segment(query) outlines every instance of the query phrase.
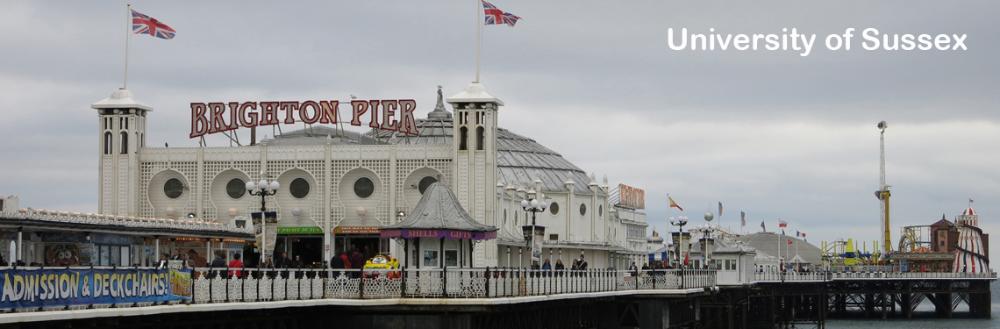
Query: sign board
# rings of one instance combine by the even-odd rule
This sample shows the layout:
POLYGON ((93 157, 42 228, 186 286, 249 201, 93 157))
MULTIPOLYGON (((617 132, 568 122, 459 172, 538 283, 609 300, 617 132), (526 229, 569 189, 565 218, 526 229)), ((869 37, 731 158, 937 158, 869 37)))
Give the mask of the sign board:
MULTIPOLYGON (((189 136, 191 138, 238 129, 281 124, 293 124, 300 122, 307 124, 337 124, 340 120, 338 116, 339 101, 308 100, 298 101, 227 102, 191 103, 191 130, 189 136)), ((418 133, 413 113, 416 108, 416 102, 411 99, 400 99, 396 100, 351 100, 351 125, 360 126, 365 118, 370 128, 388 131, 396 131, 408 135, 417 135, 418 133)))
POLYGON ((333 229, 334 234, 379 234, 379 228, 372 226, 338 226, 333 229))
POLYGON ((0 308, 9 309, 77 305, 102 304, 129 304, 141 302, 160 302, 191 299, 190 270, 184 271, 169 269, 130 269, 126 268, 114 269, 74 268, 44 269, 8 269, 0 270, 0 308))
POLYGON ((277 227, 277 235, 323 235, 323 231, 321 228, 313 226, 305 226, 301 227, 277 227))
POLYGON ((634 209, 644 209, 645 195, 644 190, 620 183, 618 187, 619 197, 618 205, 624 207, 634 209))

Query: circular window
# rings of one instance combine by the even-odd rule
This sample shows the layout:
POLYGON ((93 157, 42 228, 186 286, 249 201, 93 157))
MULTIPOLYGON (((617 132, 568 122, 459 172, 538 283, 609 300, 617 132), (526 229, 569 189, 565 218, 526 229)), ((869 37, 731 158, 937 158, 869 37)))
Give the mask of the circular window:
POLYGON ((366 177, 362 177, 355 181, 354 186, 354 191, 357 196, 361 198, 367 198, 371 196, 374 192, 375 187, 371 179, 366 177))
POLYGON ((585 204, 581 204, 580 206, 580 210, 579 210, 581 215, 585 215, 587 210, 585 204))
POLYGON ((559 211, 559 207, 558 203, 552 202, 549 206, 550 211, 552 215, 557 215, 559 211))
POLYGON ((309 194, 310 190, 310 186, 307 180, 303 178, 296 178, 290 183, 289 190, 292 196, 300 199, 305 197, 309 194))
POLYGON ((421 194, 423 194, 428 187, 432 184, 438 181, 435 177, 428 176, 421 179, 418 184, 418 189, 421 194))
POLYGON ((226 186, 226 191, 229 197, 234 199, 238 199, 244 196, 246 192, 246 184, 243 180, 238 178, 234 178, 229 181, 226 186))
POLYGON ((163 189, 165 194, 168 198, 175 199, 179 197, 183 194, 183 183, 179 179, 175 178, 171 178, 165 182, 163 189))

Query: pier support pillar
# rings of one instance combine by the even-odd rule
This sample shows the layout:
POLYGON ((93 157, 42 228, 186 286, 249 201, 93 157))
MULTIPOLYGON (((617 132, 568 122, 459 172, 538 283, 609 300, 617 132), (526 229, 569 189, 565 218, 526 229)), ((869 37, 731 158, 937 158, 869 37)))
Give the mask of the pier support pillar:
POLYGON ((952 302, 952 293, 934 293, 935 309, 935 314, 940 318, 951 318, 953 309, 952 302))
POLYGON ((912 312, 913 306, 912 308, 913 295, 910 293, 900 293, 900 306, 902 313, 903 317, 908 319, 912 318, 912 312))

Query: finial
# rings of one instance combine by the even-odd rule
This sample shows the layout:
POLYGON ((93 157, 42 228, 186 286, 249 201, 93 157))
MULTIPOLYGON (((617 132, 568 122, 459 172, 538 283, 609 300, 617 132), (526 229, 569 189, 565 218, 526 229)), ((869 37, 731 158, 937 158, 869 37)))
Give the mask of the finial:
POLYGON ((442 86, 438 84, 437 89, 437 101, 434 110, 428 113, 428 119, 451 119, 451 114, 446 109, 444 105, 442 86))

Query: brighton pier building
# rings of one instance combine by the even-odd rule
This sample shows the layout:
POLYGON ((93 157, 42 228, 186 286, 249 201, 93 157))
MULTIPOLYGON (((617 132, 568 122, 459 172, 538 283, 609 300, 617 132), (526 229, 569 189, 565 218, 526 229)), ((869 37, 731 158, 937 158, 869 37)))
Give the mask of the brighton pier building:
POLYGON ((445 100, 439 88, 436 105, 425 118, 415 120, 418 135, 375 130, 361 134, 327 125, 313 125, 300 130, 282 133, 258 143, 217 147, 151 147, 146 144, 146 124, 154 109, 135 100, 128 90, 118 90, 109 97, 92 105, 99 117, 98 146, 100 155, 99 210, 101 214, 171 218, 187 217, 227 224, 247 217, 261 209, 261 197, 247 193, 245 183, 263 179, 276 180, 281 185, 276 194, 265 197, 266 209, 278 213, 275 253, 286 252, 289 259, 298 256, 304 264, 319 265, 336 253, 357 249, 369 257, 377 253, 388 253, 402 261, 402 242, 379 238, 378 228, 399 222, 416 204, 428 185, 441 181, 455 193, 464 208, 476 221, 499 228, 497 238, 477 243, 473 252, 474 266, 528 266, 530 257, 521 226, 531 224, 531 214, 522 210, 520 203, 531 191, 551 204, 544 213, 537 213, 537 225, 546 226, 542 250, 543 258, 561 259, 567 266, 582 254, 591 268, 624 267, 631 261, 640 261, 644 256, 645 215, 640 208, 623 206, 617 188, 609 188, 606 177, 599 181, 557 153, 531 139, 496 126, 504 103, 475 82, 461 92, 445 100))

